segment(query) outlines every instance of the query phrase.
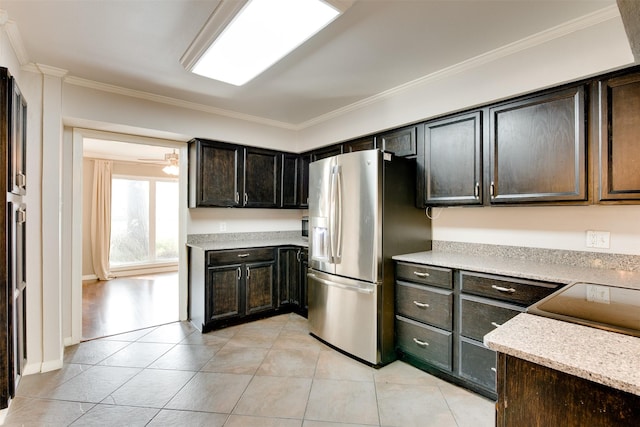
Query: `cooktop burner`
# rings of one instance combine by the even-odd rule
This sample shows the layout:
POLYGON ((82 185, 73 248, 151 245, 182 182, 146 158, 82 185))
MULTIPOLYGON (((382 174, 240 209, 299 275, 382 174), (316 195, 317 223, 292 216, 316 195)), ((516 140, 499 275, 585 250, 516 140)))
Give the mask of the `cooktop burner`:
POLYGON ((640 337, 640 289, 632 289, 596 284, 578 282, 563 288, 529 307, 526 311, 529 313, 594 327, 624 334, 640 337))

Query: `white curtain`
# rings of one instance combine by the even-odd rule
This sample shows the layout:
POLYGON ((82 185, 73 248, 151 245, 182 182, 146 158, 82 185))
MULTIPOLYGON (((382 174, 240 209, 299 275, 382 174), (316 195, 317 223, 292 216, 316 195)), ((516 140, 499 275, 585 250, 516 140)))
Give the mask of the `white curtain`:
POLYGON ((99 280, 111 280, 109 268, 109 260, 111 229, 111 192, 112 170, 112 162, 101 160, 94 160, 94 173, 92 199, 91 224, 91 248, 94 271, 99 280))

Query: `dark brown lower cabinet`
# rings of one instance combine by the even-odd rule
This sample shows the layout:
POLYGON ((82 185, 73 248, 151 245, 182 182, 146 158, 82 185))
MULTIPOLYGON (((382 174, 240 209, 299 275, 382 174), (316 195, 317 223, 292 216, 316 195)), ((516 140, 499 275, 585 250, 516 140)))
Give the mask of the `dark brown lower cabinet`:
POLYGON ((189 318, 194 325, 203 332, 264 317, 291 311, 306 316, 306 248, 294 247, 275 247, 232 250, 205 250, 196 246, 189 246, 189 318))
POLYGON ((498 401, 496 405, 496 427, 507 427, 535 426, 542 427, 554 426, 573 427, 596 426, 640 426, 640 396, 632 394, 498 352, 498 401))

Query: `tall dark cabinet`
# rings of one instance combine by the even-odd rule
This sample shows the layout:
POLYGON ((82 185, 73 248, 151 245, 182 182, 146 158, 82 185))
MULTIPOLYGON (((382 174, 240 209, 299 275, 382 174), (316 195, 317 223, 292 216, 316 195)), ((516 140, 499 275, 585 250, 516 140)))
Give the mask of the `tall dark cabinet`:
POLYGON ((4 250, 0 252, 0 279, 1 283, 0 302, 0 409, 6 408, 10 400, 14 395, 23 371, 27 356, 26 345, 26 231, 26 206, 23 202, 23 197, 26 193, 26 132, 27 104, 14 80, 6 68, 0 68, 0 154, 2 171, 0 175, 0 184, 6 189, 0 193, 4 195, 3 206, 0 215, 4 227, 0 227, 0 239, 4 245, 4 250))

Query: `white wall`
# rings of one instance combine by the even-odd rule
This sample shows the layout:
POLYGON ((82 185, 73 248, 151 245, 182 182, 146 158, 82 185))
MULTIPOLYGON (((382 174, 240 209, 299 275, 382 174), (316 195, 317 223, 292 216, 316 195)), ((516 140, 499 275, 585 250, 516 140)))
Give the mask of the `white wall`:
POLYGON ((294 209, 288 210, 260 209, 205 208, 189 209, 188 234, 234 233, 243 232, 259 232, 300 230, 303 211, 294 209))

